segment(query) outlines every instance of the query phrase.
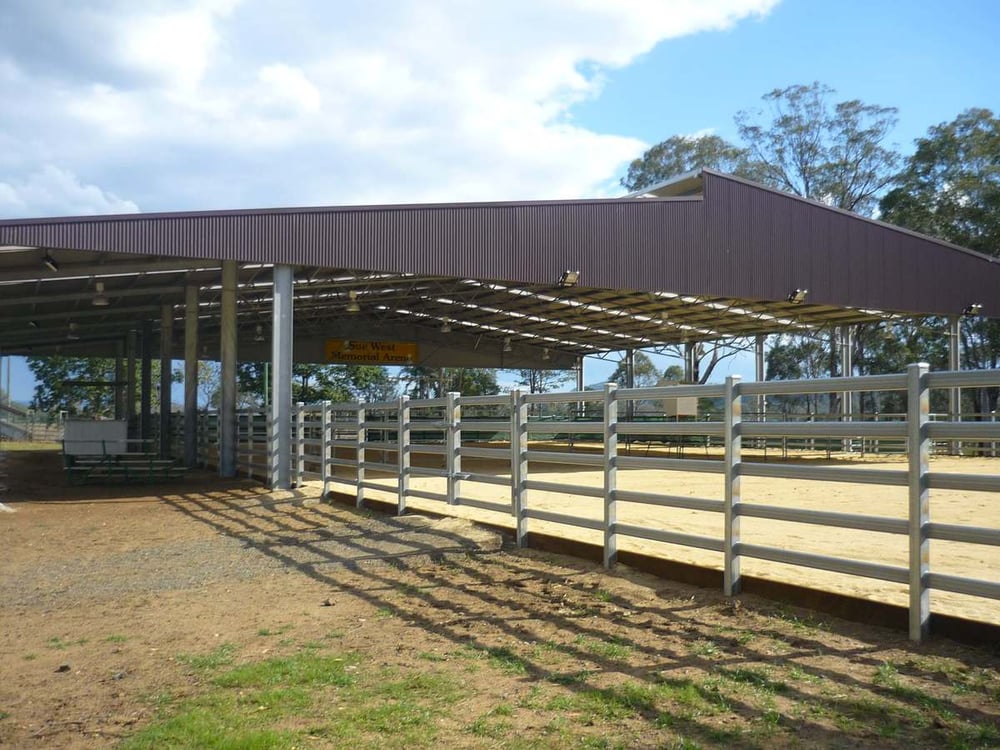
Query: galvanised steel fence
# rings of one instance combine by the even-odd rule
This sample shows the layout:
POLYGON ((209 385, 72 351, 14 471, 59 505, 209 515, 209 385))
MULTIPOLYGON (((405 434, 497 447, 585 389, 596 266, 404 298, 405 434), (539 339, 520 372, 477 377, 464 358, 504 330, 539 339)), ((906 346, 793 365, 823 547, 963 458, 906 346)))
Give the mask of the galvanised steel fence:
MULTIPOLYGON (((1000 386, 1000 371, 932 372, 923 364, 913 364, 903 374, 790 381, 742 382, 735 376, 718 385, 689 385, 627 389, 608 384, 603 391, 465 396, 453 392, 442 398, 368 403, 299 404, 294 413, 292 463, 294 480, 322 480, 324 495, 330 487, 350 487, 360 507, 369 490, 395 494, 398 513, 404 513, 411 498, 440 502, 444 506, 469 506, 509 516, 519 545, 524 545, 533 521, 593 530, 602 535, 604 565, 614 566, 622 538, 640 539, 713 551, 721 556, 726 595, 740 591, 741 560, 756 559, 903 584, 909 588, 909 636, 916 641, 928 635, 931 590, 1000 600, 1000 581, 935 572, 930 565, 930 542, 940 540, 999 547, 1000 528, 933 522, 930 515, 932 490, 957 490, 1000 493, 1000 467, 990 473, 944 473, 930 470, 932 445, 960 442, 987 456, 1000 437, 997 421, 932 421, 929 407, 931 390, 1000 386), (820 481, 906 488, 908 512, 905 518, 742 502, 741 481, 744 477, 820 481), (900 535, 908 539, 908 565, 902 566, 758 544, 740 533, 743 517, 900 535), (743 419, 743 403, 752 404, 761 396, 893 391, 905 393, 906 412, 864 421, 743 419), (800 462, 746 460, 755 446, 777 442, 803 447, 889 444, 906 451, 905 468, 896 470, 859 465, 811 465, 800 462), (722 497, 694 497, 619 488, 619 472, 637 469, 715 474, 722 478, 722 497), (627 503, 716 513, 719 533, 709 537, 669 528, 622 523, 618 513, 627 503), (688 397, 711 400, 722 407, 711 420, 623 420, 630 402, 688 397), (600 500, 601 518, 534 507, 530 497, 537 490, 600 500), (602 486, 553 481, 537 468, 543 464, 579 467, 602 474, 602 486), (638 455, 618 449, 625 441, 650 441, 682 448, 675 454, 638 455), (510 502, 488 501, 474 496, 476 483, 509 487, 510 502), (486 459, 502 469, 495 472, 463 471, 463 459, 486 459), (435 480, 434 489, 410 487, 415 476, 435 480), (716 451, 711 460, 690 449, 693 445, 716 451), (589 450, 566 450, 573 442, 586 444, 589 450)), ((263 414, 240 417, 240 467, 250 476, 265 476, 270 432, 263 414)), ((212 419, 205 419, 200 432, 204 460, 211 463, 218 432, 212 419)))

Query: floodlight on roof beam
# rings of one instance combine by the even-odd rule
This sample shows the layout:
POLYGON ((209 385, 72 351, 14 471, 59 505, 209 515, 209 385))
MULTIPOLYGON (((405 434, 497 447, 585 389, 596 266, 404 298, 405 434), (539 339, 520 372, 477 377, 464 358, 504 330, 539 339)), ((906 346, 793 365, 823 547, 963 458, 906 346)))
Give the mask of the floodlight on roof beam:
POLYGON ((796 288, 787 296, 787 301, 794 304, 800 304, 805 301, 808 294, 809 289, 796 288))
POLYGON ((265 341, 264 329, 263 324, 257 323, 256 328, 254 339, 254 342, 261 343, 265 341))
POLYGON ((447 317, 443 319, 442 325, 440 329, 441 333, 449 333, 452 331, 450 319, 447 317))
POLYGON ((49 253, 46 253, 42 260, 43 264, 51 271, 55 273, 59 271, 59 266, 49 253))
POLYGON ((111 302, 104 292, 104 281, 95 281, 95 295, 92 300, 92 305, 99 307, 107 307, 111 302))
POLYGON ((349 301, 346 307, 346 311, 352 314, 360 312, 360 306, 357 300, 357 290, 349 290, 348 295, 349 301))
POLYGON ((962 313, 963 317, 974 317, 978 316, 981 312, 983 305, 979 303, 973 303, 968 305, 963 309, 962 313))
POLYGON ((558 282, 558 286, 564 288, 576 286, 579 282, 580 274, 580 270, 565 270, 561 275, 558 282))
POLYGON ((512 352, 512 344, 511 337, 504 337, 503 348, 503 352, 512 352))

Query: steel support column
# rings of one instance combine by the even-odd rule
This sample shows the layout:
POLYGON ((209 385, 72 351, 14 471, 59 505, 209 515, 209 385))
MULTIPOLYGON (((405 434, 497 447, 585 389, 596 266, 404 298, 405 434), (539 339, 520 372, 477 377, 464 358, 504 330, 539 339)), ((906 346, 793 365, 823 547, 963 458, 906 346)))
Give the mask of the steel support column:
MULTIPOLYGON (((766 379, 765 362, 765 344, 766 336, 762 334, 757 334, 755 341, 755 377, 757 382, 762 382, 766 379)), ((762 394, 757 396, 756 410, 758 414, 757 419, 762 422, 766 421, 767 400, 766 395, 762 394)))
MULTIPOLYGON (((841 376, 850 377, 853 373, 853 360, 852 331, 851 327, 846 325, 839 328, 841 367, 841 376)), ((848 422, 852 420, 853 414, 853 392, 844 390, 841 395, 841 422, 848 422)), ((850 453, 853 449, 853 441, 849 438, 842 441, 842 451, 850 453)))
POLYGON ((290 467, 293 337, 293 268, 286 265, 275 265, 273 274, 271 392, 270 406, 271 430, 269 450, 270 480, 271 487, 275 489, 289 489, 291 485, 290 467))
POLYGON ((125 419, 125 389, 123 385, 125 362, 124 364, 125 344, 124 340, 118 340, 115 346, 115 380, 116 384, 114 388, 114 416, 116 420, 121 420, 125 419))
MULTIPOLYGON (((144 441, 151 440, 152 432, 152 324, 148 320, 142 322, 141 333, 141 364, 140 387, 140 425, 139 436, 144 441)), ((148 450, 150 446, 143 444, 143 450, 148 450)))
POLYGON ((237 437, 236 392, 237 344, 238 333, 237 324, 236 296, 238 280, 238 266, 236 262, 227 260, 222 263, 221 321, 220 340, 221 380, 221 400, 219 416, 219 475, 228 478, 235 477, 237 472, 237 437))
POLYGON ((187 467, 194 468, 198 463, 197 448, 197 432, 198 406, 197 402, 198 384, 198 302, 199 290, 197 285, 187 285, 185 292, 184 373, 184 462, 187 467))
MULTIPOLYGON (((635 388, 635 351, 629 348, 626 352, 626 388, 635 388)), ((634 416, 634 411, 635 401, 629 398, 626 402, 626 421, 632 421, 634 416)))
POLYGON ((129 330, 126 336, 126 358, 127 378, 125 404, 125 418, 128 422, 129 437, 135 438, 134 432, 135 427, 134 423, 136 414, 136 359, 137 337, 135 330, 129 330))
MULTIPOLYGON (((961 317, 952 315, 949 319, 949 370, 958 372, 961 368, 961 342, 960 333, 961 317)), ((949 419, 953 422, 961 422, 961 389, 954 388, 949 390, 949 419)), ((961 443, 953 440, 950 444, 950 453, 958 455, 961 451, 961 443)))
POLYGON ((164 303, 161 307, 160 342, 160 396, 159 419, 159 454, 162 459, 171 456, 171 441, 172 365, 173 325, 173 305, 164 303))

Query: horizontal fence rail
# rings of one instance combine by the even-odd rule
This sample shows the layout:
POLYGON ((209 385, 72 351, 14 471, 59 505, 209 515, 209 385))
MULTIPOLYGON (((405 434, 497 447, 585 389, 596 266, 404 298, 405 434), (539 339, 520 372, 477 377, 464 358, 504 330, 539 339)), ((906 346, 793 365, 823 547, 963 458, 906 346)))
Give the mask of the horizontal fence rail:
MULTIPOLYGON (((979 474, 931 472, 928 457, 939 444, 980 455, 995 456, 1000 430, 995 415, 931 414, 930 395, 933 389, 1000 388, 1000 371, 928 372, 926 365, 910 365, 905 374, 745 383, 734 375, 721 385, 686 385, 620 389, 610 384, 600 391, 464 396, 453 392, 434 399, 300 405, 293 412, 291 465, 296 483, 315 478, 327 489, 338 485, 351 488, 359 506, 375 491, 396 496, 398 513, 404 513, 411 499, 475 508, 510 518, 518 544, 525 545, 530 526, 540 522, 553 527, 574 527, 602 534, 605 565, 616 564, 619 538, 634 538, 720 553, 726 594, 740 591, 741 559, 755 559, 902 584, 909 588, 910 636, 917 641, 928 634, 932 589, 1000 601, 1000 582, 931 571, 930 540, 1000 547, 1000 528, 930 522, 931 492, 946 490, 1000 493, 1000 472, 979 474), (908 512, 904 518, 744 502, 743 477, 900 487, 906 492, 908 512), (866 531, 906 538, 909 554, 906 567, 758 544, 742 533, 741 518, 798 523, 820 534, 823 527, 866 531), (905 410, 894 413, 818 415, 755 410, 767 396, 896 392, 905 410), (631 506, 653 506, 703 514, 716 520, 717 536, 618 522, 619 511, 631 506), (847 456, 855 452, 906 452, 905 470, 784 461, 794 449, 847 456), (690 497, 672 492, 674 471, 718 475, 718 497, 690 497), (617 486, 620 471, 662 471, 664 492, 626 490, 617 486), (576 496, 589 512, 558 512, 535 506, 533 492, 576 496), (693 414, 641 412, 636 406, 679 403, 683 398, 710 405, 693 414), (502 501, 474 496, 474 485, 508 489, 502 501), (581 481, 553 480, 546 466, 580 473, 581 481), (422 478, 421 487, 410 486, 414 477, 422 478), (583 483, 599 475, 600 483, 583 483), (782 458, 771 460, 776 447, 782 458)), ((238 419, 238 467, 248 476, 267 477, 270 424, 265 414, 244 414, 238 419)), ((199 421, 198 442, 203 464, 214 461, 220 431, 215 414, 199 421)))

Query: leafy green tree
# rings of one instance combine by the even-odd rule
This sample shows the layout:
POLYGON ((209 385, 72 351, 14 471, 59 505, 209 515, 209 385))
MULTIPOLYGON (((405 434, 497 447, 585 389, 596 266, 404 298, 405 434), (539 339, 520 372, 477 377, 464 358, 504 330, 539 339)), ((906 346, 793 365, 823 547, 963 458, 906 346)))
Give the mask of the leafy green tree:
POLYGON ((528 388, 528 393, 544 393, 551 392, 565 385, 574 378, 574 372, 565 370, 521 369, 515 371, 517 378, 517 384, 528 388))
POLYGON ((866 104, 856 99, 834 103, 831 98, 836 90, 817 82, 810 85, 795 85, 772 91, 762 97, 767 111, 742 111, 736 117, 737 126, 755 172, 763 182, 803 197, 818 200, 836 207, 868 215, 877 207, 879 195, 892 182, 900 157, 887 140, 897 121, 897 108, 866 104))
MULTIPOLYGON (((70 416, 109 417, 114 415, 114 389, 109 387, 76 385, 66 381, 109 382, 115 380, 115 360, 111 358, 92 358, 57 356, 44 357, 28 357, 27 363, 36 380, 33 407, 42 412, 66 411, 70 416)), ((159 381, 160 363, 158 359, 151 361, 152 408, 155 413, 160 409, 159 381)), ((136 361, 135 372, 131 374, 137 386, 136 397, 140 398, 138 390, 141 363, 136 361)), ((172 382, 181 382, 180 374, 176 370, 172 374, 172 382)))
MULTIPOLYGON (((635 351, 634 356, 634 370, 633 379, 634 387, 646 387, 655 386, 660 380, 659 371, 648 355, 641 351, 635 351)), ((627 365, 627 359, 623 358, 619 363, 609 378, 609 382, 614 382, 622 386, 626 386, 628 382, 627 365)))
MULTIPOLYGON (((1000 255, 1000 121, 989 109, 969 109, 950 122, 931 127, 926 137, 917 140, 915 153, 908 158, 892 189, 881 202, 882 218, 893 223, 949 241, 986 254, 1000 255)), ((960 330, 965 367, 976 369, 1000 367, 1000 321, 975 317, 962 319, 960 330)), ((997 409, 998 389, 968 389, 965 396, 974 412, 991 411, 997 409)))
POLYGON ((648 149, 642 156, 632 161, 625 176, 621 180, 621 185, 630 191, 638 191, 677 176, 703 167, 748 177, 753 179, 756 175, 750 163, 748 151, 715 135, 692 136, 674 135, 648 149))
POLYGON ((495 370, 476 368, 431 368, 416 366, 402 368, 400 380, 406 383, 405 392, 413 398, 421 399, 442 397, 449 392, 457 392, 467 395, 492 395, 500 392, 495 370))

